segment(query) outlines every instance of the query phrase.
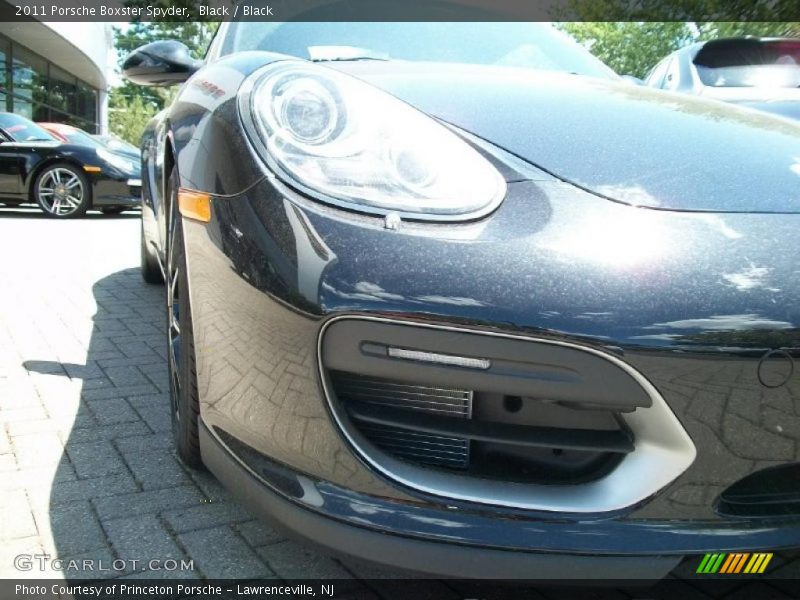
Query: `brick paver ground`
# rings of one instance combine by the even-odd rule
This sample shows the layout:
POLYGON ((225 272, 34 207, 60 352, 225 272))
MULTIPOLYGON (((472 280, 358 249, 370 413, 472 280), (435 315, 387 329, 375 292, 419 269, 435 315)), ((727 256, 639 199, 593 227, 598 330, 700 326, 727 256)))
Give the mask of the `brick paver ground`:
POLYGON ((28 209, 0 209, 0 452, 0 577, 163 576, 168 574, 143 567, 107 572, 17 570, 12 559, 19 554, 41 552, 63 559, 193 560, 194 570, 180 573, 185 577, 316 577, 358 579, 356 568, 293 543, 254 518, 208 474, 185 468, 172 453, 163 326, 163 287, 143 284, 138 271, 139 215, 128 214, 113 218, 96 215, 73 221, 56 222, 28 209))
MULTIPOLYGON (((66 573, 52 569, 21 571, 14 567, 14 556, 41 552, 60 559, 140 560, 141 566, 120 571, 94 572, 68 571, 67 577, 312 578, 334 578, 356 598, 458 598, 467 593, 462 584, 436 581, 376 584, 375 579, 402 577, 398 572, 323 556, 300 543, 289 540, 256 519, 209 475, 187 469, 175 458, 171 442, 163 327, 163 287, 145 285, 139 275, 139 217, 133 213, 110 218, 98 215, 62 222, 47 219, 32 209, 0 209, 0 564, 0 578, 64 577, 66 573), (193 561, 194 569, 175 573, 151 569, 145 564, 149 559, 193 561)), ((686 584, 687 597, 705 597, 696 587, 686 584)), ((782 566, 790 577, 797 572, 797 561, 782 566)), ((527 597, 564 597, 560 590, 527 597)), ((742 593, 741 586, 733 584, 731 590, 742 593)), ((775 597, 786 597, 775 587, 775 597)))

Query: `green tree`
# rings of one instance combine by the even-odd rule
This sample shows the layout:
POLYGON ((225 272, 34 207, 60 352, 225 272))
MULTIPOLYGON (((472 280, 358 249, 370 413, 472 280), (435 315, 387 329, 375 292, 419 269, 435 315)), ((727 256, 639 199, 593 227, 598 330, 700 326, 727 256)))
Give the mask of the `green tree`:
POLYGON ((642 77, 663 57, 693 40, 693 31, 687 23, 681 22, 570 22, 559 25, 586 47, 596 56, 619 74, 642 77))
POLYGON ((138 147, 144 129, 148 122, 158 111, 152 104, 146 104, 141 96, 127 97, 119 93, 119 87, 111 91, 109 98, 109 131, 138 147))
MULTIPOLYGON (((619 74, 644 77, 650 69, 666 55, 688 44, 702 40, 749 35, 782 37, 787 36, 800 36, 800 22, 689 22, 659 21, 627 22, 564 22, 558 25, 619 74)), ((594 15, 589 9, 592 5, 584 2, 583 7, 587 14, 594 15)))

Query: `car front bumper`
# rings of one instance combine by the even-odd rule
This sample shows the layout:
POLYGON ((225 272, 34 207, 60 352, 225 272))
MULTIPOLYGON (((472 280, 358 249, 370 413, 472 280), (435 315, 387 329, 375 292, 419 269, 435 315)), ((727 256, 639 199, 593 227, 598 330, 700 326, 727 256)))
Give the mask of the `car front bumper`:
POLYGON ((184 221, 201 407, 204 459, 223 482, 262 512, 326 546, 396 566, 437 574, 482 576, 481 553, 509 561, 495 570, 516 578, 524 569, 561 574, 559 564, 584 565, 588 577, 598 577, 598 568, 614 577, 647 578, 641 569, 669 570, 682 555, 715 551, 773 550, 800 546, 800 520, 795 513, 732 517, 717 511, 718 498, 729 486, 768 467, 794 464, 800 457, 800 383, 795 372, 772 388, 760 382, 766 352, 796 346, 798 316, 790 297, 798 291, 791 261, 763 242, 792 238, 799 220, 793 215, 709 215, 646 211, 610 203, 555 181, 512 183, 504 206, 482 222, 446 226, 403 223, 399 232, 385 230, 381 221, 315 205, 267 179, 241 195, 215 200, 210 224, 184 221), (320 332, 329 320, 346 315, 375 316, 422 324, 439 324, 568 342, 620 356, 657 388, 696 446, 697 457, 682 474, 641 501, 612 511, 573 513, 505 507, 426 493, 380 474, 360 458, 336 424, 327 405, 317 359, 320 332), (736 276, 744 264, 765 265, 771 282, 755 287, 736 276), (411 553, 409 544, 452 549, 452 560, 435 562, 427 550, 411 553), (369 536, 392 546, 380 552, 365 540, 363 553, 347 536, 369 536), (325 539, 302 524, 313 522, 331 530, 325 539))
MULTIPOLYGON (((264 479, 264 472, 259 476, 240 462, 204 425, 200 427, 200 444, 203 461, 215 476, 261 517, 291 535, 311 543, 326 551, 375 564, 386 565, 411 572, 440 577, 515 580, 633 579, 657 580, 668 574, 681 560, 682 556, 639 556, 577 555, 503 550, 484 545, 454 543, 450 540, 438 540, 411 532, 401 527, 388 532, 358 521, 352 513, 350 520, 336 510, 348 494, 297 474, 293 481, 302 493, 292 497, 279 491, 264 479)), ((350 504, 395 512, 389 503, 376 504, 374 499, 350 497, 350 504)), ((278 467, 272 471, 278 486, 287 487, 287 471, 278 467)))
POLYGON ((97 208, 115 206, 113 207, 121 206, 133 208, 141 206, 141 180, 138 178, 115 178, 103 176, 105 177, 97 177, 93 182, 93 206, 97 208))

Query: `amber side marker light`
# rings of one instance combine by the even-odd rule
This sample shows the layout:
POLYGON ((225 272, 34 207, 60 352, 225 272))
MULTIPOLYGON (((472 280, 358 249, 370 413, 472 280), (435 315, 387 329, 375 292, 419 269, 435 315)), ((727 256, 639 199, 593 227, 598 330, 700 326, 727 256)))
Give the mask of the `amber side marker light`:
POLYGON ((83 168, 85 172, 94 173, 101 172, 102 168, 98 166, 94 166, 86 165, 83 168))
POLYGON ((203 222, 210 222, 211 216, 211 195, 183 188, 178 189, 178 199, 179 209, 182 216, 203 222))

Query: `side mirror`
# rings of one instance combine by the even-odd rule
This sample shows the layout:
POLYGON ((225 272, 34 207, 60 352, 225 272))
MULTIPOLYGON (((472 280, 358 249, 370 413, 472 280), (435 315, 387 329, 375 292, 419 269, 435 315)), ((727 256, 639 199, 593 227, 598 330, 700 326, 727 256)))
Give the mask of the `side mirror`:
POLYGON ((202 66, 202 62, 193 58, 187 46, 177 41, 156 41, 140 47, 129 54, 123 62, 122 71, 124 77, 135 84, 151 86, 169 86, 184 82, 202 66))
POLYGON ((641 79, 637 77, 630 75, 622 75, 621 78, 625 82, 633 85, 644 86, 645 82, 641 79))

